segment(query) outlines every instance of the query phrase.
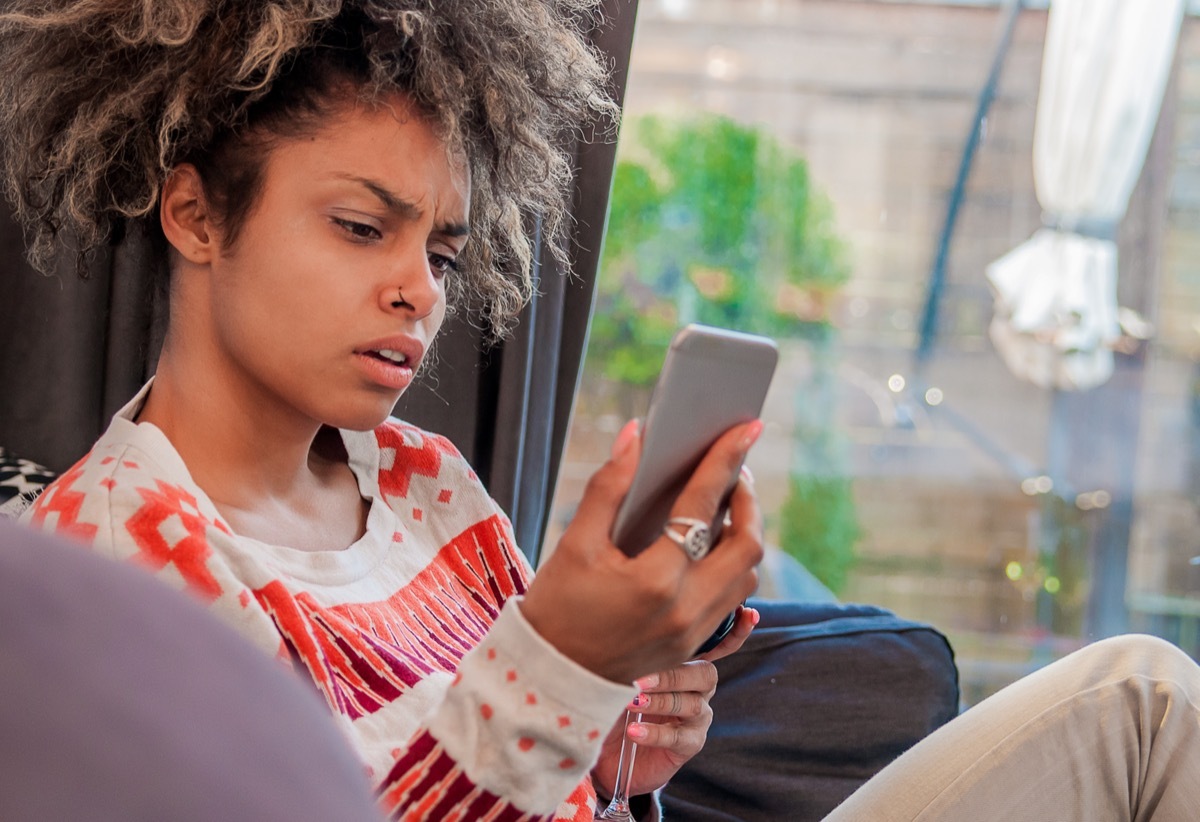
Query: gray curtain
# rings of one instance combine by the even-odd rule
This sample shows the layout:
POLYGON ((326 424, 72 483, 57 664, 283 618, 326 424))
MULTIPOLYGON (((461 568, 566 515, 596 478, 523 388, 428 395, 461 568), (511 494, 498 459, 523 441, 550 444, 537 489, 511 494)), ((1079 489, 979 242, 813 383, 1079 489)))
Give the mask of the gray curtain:
MULTIPOLYGON (((538 296, 527 308, 512 338, 486 350, 478 330, 452 319, 439 337, 437 365, 421 384, 410 389, 396 410, 400 417, 448 436, 468 457, 497 500, 511 516, 522 548, 534 560, 538 553, 568 427, 586 341, 616 146, 610 142, 584 142, 574 148, 578 171, 574 195, 574 275, 565 277, 547 252, 537 260, 538 296)), ((0 448, 60 472, 82 456, 102 432, 112 414, 134 394, 153 370, 161 340, 163 304, 155 297, 146 241, 131 234, 90 262, 87 279, 77 277, 69 254, 49 278, 35 274, 24 261, 21 232, 6 213, 0 220, 0 448)), ((612 66, 614 94, 623 97, 638 0, 603 0, 605 25, 594 33, 594 40, 612 66)))

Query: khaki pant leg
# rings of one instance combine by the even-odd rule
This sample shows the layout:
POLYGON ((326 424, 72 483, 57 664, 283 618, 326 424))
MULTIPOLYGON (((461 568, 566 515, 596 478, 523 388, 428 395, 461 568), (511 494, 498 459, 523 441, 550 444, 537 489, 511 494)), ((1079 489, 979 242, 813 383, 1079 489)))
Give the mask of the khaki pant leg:
POLYGON ((1100 822, 1106 820, 1189 822, 1200 820, 1200 667, 1173 645, 1149 636, 1122 636, 1098 642, 1032 674, 972 708, 913 747, 856 792, 829 817, 827 822, 959 822, 991 822, 1100 822))

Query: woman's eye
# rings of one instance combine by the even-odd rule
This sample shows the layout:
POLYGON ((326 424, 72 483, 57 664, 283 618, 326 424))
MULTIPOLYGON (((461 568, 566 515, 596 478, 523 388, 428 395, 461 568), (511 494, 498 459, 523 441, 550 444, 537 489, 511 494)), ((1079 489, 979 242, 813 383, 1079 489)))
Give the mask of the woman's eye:
POLYGON ((373 226, 363 223, 342 218, 334 218, 333 222, 356 240, 361 241, 367 241, 381 239, 382 235, 380 231, 373 226))
POLYGON ((456 260, 443 255, 430 252, 429 259, 432 270, 440 276, 444 276, 452 272, 458 271, 458 265, 456 260))

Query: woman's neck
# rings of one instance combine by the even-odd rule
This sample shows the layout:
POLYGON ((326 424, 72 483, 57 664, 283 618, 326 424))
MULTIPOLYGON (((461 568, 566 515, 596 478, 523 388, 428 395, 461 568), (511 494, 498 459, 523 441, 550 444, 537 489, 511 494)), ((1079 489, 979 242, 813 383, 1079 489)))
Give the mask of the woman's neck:
POLYGON ((265 391, 255 389, 247 380, 201 368, 186 368, 183 359, 166 346, 160 359, 152 387, 137 421, 151 423, 163 431, 185 463, 194 481, 210 498, 235 532, 267 542, 318 551, 345 547, 363 534, 366 512, 339 433, 284 407, 265 391))

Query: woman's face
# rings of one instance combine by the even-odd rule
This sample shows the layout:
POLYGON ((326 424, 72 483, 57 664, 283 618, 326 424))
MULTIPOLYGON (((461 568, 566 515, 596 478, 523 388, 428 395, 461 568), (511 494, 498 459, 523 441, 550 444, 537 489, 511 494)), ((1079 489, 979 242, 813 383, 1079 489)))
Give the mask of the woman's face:
POLYGON ((467 240, 470 181, 464 159, 451 155, 431 124, 400 95, 377 107, 343 106, 313 135, 276 141, 265 160, 262 191, 243 224, 236 243, 213 257, 207 313, 218 367, 244 387, 255 412, 270 412, 269 406, 332 426, 363 430, 380 424, 408 385, 443 321, 446 307, 445 287, 467 240))

